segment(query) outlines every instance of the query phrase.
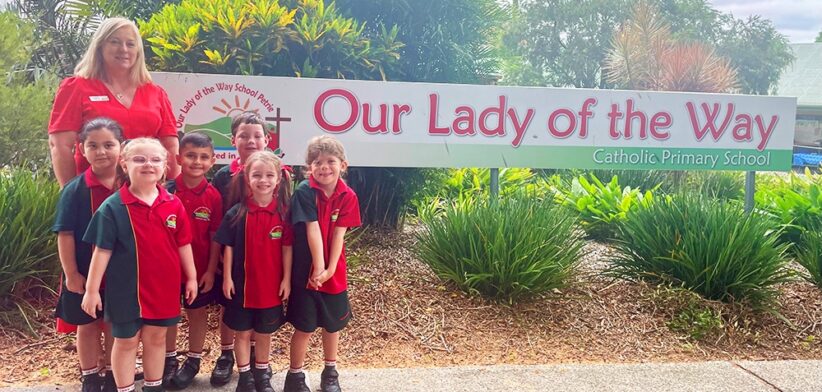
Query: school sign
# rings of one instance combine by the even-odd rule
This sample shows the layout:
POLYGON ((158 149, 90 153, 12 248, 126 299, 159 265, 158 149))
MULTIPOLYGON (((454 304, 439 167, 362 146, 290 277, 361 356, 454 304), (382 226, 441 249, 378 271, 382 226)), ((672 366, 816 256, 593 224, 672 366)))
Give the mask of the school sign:
POLYGON ((154 80, 168 92, 180 132, 203 131, 214 139, 220 162, 225 164, 236 156, 230 142, 230 118, 243 111, 256 110, 272 125, 272 146, 288 164, 302 164, 307 140, 315 135, 332 134, 345 144, 351 165, 397 167, 488 167, 665 169, 688 170, 790 170, 795 126, 796 99, 784 97, 608 90, 536 88, 343 80, 174 73, 153 73, 154 80))

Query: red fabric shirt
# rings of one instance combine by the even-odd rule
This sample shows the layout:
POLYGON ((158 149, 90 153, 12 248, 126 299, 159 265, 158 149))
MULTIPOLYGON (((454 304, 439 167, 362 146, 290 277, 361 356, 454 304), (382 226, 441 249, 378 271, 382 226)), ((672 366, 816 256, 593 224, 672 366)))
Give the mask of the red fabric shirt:
MULTIPOLYGON (((311 188, 315 190, 318 221, 321 230, 323 242, 324 259, 326 268, 330 261, 331 244, 335 227, 351 228, 361 226, 358 197, 340 178, 331 197, 327 197, 311 175, 309 181, 311 188)), ((339 294, 347 289, 347 273, 345 251, 344 245, 334 275, 320 287, 318 291, 330 294, 339 294)))
POLYGON ((293 245, 293 232, 290 225, 282 218, 276 208, 276 199, 264 207, 260 207, 252 198, 248 198, 246 202, 248 209, 245 221, 245 256, 243 262, 243 267, 245 274, 244 301, 243 308, 269 308, 281 305, 282 301, 278 293, 283 276, 283 266, 282 247, 293 245))
POLYGON ((159 194, 152 205, 148 205, 131 194, 127 186, 123 186, 119 191, 123 204, 128 211, 136 245, 138 302, 140 306, 140 317, 148 319, 166 319, 180 316, 180 301, 181 263, 179 255, 179 247, 190 244, 192 239, 189 223, 184 205, 174 196, 170 194, 162 187, 158 186, 159 194))
MULTIPOLYGON (((69 77, 62 81, 56 94, 49 123, 48 132, 53 133, 66 131, 79 132, 87 121, 103 116, 117 121, 123 128, 126 140, 141 137, 160 138, 166 136, 177 136, 174 114, 167 94, 161 87, 152 83, 147 83, 137 88, 132 104, 129 108, 124 107, 100 80, 77 77, 69 77)), ((78 175, 89 166, 87 160, 81 155, 79 145, 75 149, 75 161, 78 175)))
POLYGON ((190 188, 183 182, 182 174, 175 179, 174 193, 183 204, 187 212, 191 226, 192 242, 191 241, 198 282, 208 267, 212 237, 219 227, 223 216, 222 207, 222 199, 218 190, 208 183, 205 178, 194 188, 190 188))

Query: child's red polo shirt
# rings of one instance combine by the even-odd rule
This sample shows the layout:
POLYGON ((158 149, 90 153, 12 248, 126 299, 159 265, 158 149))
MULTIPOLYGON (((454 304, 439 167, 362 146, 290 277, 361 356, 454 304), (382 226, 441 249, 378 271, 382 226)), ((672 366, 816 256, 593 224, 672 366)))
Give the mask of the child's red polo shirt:
POLYGON ((138 199, 129 190, 126 184, 120 190, 105 201, 94 215, 84 236, 84 240, 100 248, 113 251, 106 271, 105 310, 106 320, 117 323, 129 322, 140 318, 149 319, 168 319, 180 316, 180 293, 181 271, 179 248, 191 242, 190 226, 185 209, 179 200, 158 185, 159 195, 151 206, 138 199))
MULTIPOLYGON (((166 136, 177 136, 176 123, 169 99, 165 91, 159 86, 152 83, 143 84, 137 88, 131 106, 127 108, 116 99, 102 81, 95 79, 88 79, 80 77, 68 77, 61 82, 55 97, 48 128, 49 133, 68 131, 79 132, 85 123, 97 117, 106 117, 117 121, 123 128, 125 139, 131 139, 142 137, 160 138, 166 136)), ((75 149, 75 161, 78 174, 90 166, 82 155, 79 143, 75 149)))
POLYGON ((256 309, 264 309, 281 305, 282 301, 279 295, 280 283, 283 277, 282 247, 293 245, 293 233, 291 227, 277 210, 276 199, 264 207, 258 206, 250 196, 243 204, 248 208, 245 218, 234 224, 242 206, 238 203, 227 212, 215 237, 218 243, 232 247, 232 268, 231 275, 236 293, 230 301, 232 305, 256 309))
POLYGON ((208 268, 212 238, 212 233, 216 232, 220 225, 222 218, 222 199, 218 190, 211 185, 205 178, 194 188, 190 188, 183 182, 182 174, 173 181, 169 181, 166 186, 169 192, 179 198, 187 212, 191 226, 193 252, 198 282, 208 268))
MULTIPOLYGON (((325 265, 328 267, 331 243, 335 227, 353 228, 361 225, 358 197, 340 178, 332 195, 328 198, 312 176, 308 180, 301 182, 295 190, 291 208, 292 224, 318 221, 322 235, 325 265)), ((347 290, 347 276, 345 252, 344 245, 334 275, 320 287, 318 291, 330 294, 338 294, 347 290)), ((295 246, 295 263, 304 263, 305 256, 301 255, 299 261, 295 246)), ((313 272, 309 269, 309 279, 313 272)), ((308 263, 312 263, 308 254, 308 263)), ((304 234, 304 229, 299 232, 304 234)))

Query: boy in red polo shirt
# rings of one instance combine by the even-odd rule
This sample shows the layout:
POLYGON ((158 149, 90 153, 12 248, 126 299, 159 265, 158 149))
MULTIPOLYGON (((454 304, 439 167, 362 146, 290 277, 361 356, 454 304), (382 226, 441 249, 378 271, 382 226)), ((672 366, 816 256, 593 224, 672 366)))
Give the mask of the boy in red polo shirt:
POLYGON ((183 136, 180 142, 180 154, 176 157, 182 171, 176 179, 166 184, 167 190, 178 197, 186 208, 192 229, 192 248, 198 283, 200 290, 196 300, 190 304, 184 304, 189 322, 189 349, 183 365, 178 369, 176 346, 177 325, 170 327, 166 338, 166 358, 163 376, 163 386, 172 389, 183 389, 189 386, 199 371, 207 329, 207 308, 209 304, 223 302, 219 287, 214 289, 214 281, 222 282, 222 278, 217 270, 220 247, 213 239, 222 219, 222 199, 218 190, 208 183, 205 176, 215 162, 214 150, 212 141, 207 135, 197 132, 192 132, 183 136))
POLYGON ((296 328, 291 340, 290 357, 290 368, 285 380, 284 392, 311 392, 305 373, 302 368, 311 335, 318 327, 323 329, 322 337, 325 366, 322 372, 320 385, 323 392, 340 392, 336 363, 340 332, 347 324, 352 316, 347 295, 347 280, 344 243, 345 230, 361 225, 358 199, 354 191, 341 180, 341 175, 348 167, 343 146, 339 141, 329 136, 320 136, 311 139, 308 146, 306 161, 311 177, 298 185, 294 192, 291 209, 291 221, 294 225, 295 237, 293 249, 292 292, 288 305, 287 320, 296 328))
MULTIPOLYGON (((243 170, 244 164, 251 155, 258 151, 263 151, 270 142, 270 138, 265 120, 258 114, 254 112, 244 112, 233 118, 231 126, 231 144, 237 148, 238 157, 228 165, 224 166, 216 172, 212 181, 213 186, 220 192, 223 200, 223 211, 227 211, 240 200, 236 195, 232 198, 230 187, 233 178, 243 170)), ((222 386, 230 381, 235 362, 234 355, 234 332, 221 322, 220 330, 221 338, 221 354, 216 363, 209 382, 214 386, 222 386)), ((252 335, 251 345, 253 354, 256 341, 252 335)))

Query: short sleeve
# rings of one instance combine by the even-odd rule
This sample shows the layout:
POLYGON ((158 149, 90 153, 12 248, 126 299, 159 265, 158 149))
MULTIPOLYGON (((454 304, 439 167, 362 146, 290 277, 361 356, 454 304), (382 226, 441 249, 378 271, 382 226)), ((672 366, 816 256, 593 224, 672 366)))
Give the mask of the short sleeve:
POLYGON ((98 210, 93 216, 83 237, 83 241, 94 245, 102 249, 113 250, 115 246, 117 238, 117 229, 109 202, 104 202, 98 210))
POLYGON ((54 101, 50 117, 48 129, 48 133, 55 133, 65 131, 70 131, 79 132, 83 124, 82 92, 80 87, 81 81, 78 77, 71 77, 63 80, 58 89, 54 101))
POLYGON ((161 123, 156 137, 177 136, 177 128, 173 110, 168 96, 164 89, 158 85, 155 85, 160 103, 160 114, 159 112, 161 123))
POLYGON ((77 207, 75 202, 78 191, 78 187, 76 186, 76 181, 72 181, 61 191, 56 208, 55 220, 51 231, 55 232, 75 231, 77 228, 77 222, 78 218, 77 213, 79 210, 77 207))
POLYGON ((174 235, 177 246, 180 247, 190 244, 192 240, 191 226, 188 215, 181 201, 174 196, 177 204, 177 223, 174 235))
POLYGON ((220 244, 228 246, 235 246, 235 229, 232 223, 238 212, 239 204, 230 209, 223 218, 221 223, 214 237, 214 241, 220 244))
POLYGON ((341 206, 339 215, 335 226, 340 227, 357 227, 361 225, 361 221, 358 198, 356 194, 352 192, 348 192, 344 197, 344 201, 341 206))
POLYGON ((291 213, 291 224, 318 221, 318 216, 317 208, 314 190, 308 185, 307 181, 303 181, 296 189, 292 198, 291 213))

